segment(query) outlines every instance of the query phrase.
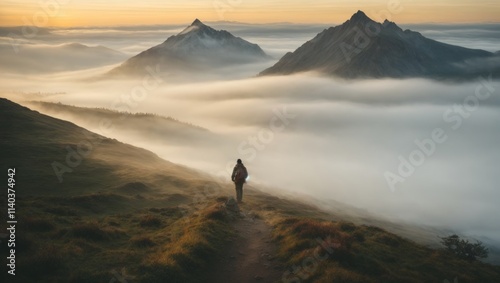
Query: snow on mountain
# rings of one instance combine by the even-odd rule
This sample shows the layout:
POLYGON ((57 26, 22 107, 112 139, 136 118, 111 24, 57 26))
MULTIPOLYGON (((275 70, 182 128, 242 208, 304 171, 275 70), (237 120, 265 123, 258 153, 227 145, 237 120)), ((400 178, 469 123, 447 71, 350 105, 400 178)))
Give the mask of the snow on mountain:
POLYGON ((293 52, 289 52, 273 66, 263 71, 260 75, 290 74, 300 72, 315 71, 329 75, 338 76, 346 78, 415 77, 448 78, 461 78, 492 74, 496 76, 500 76, 500 64, 493 64, 496 56, 492 53, 483 50, 469 49, 443 43, 424 37, 420 33, 402 29, 393 22, 386 20, 382 23, 378 23, 370 19, 362 11, 358 11, 347 21, 341 25, 329 28, 325 30, 293 52), (471 69, 470 62, 481 62, 471 69), (492 61, 492 64, 484 64, 485 61, 492 61))
POLYGON ((170 37, 162 43, 138 54, 125 62, 120 66, 112 70, 109 74, 116 75, 135 75, 144 74, 146 67, 159 65, 159 67, 164 73, 203 72, 223 67, 259 62, 264 61, 270 58, 257 44, 253 44, 224 30, 216 30, 202 23, 200 20, 196 19, 193 23, 178 34, 170 37))

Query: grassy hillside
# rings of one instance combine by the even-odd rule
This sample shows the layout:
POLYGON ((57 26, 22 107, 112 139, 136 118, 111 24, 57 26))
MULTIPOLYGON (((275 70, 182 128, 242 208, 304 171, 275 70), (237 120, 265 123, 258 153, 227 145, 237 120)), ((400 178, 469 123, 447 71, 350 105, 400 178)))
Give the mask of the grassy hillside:
MULTIPOLYGON (((234 215, 228 212, 222 204, 234 192, 230 184, 217 183, 207 175, 166 161, 145 150, 94 134, 73 124, 38 113, 4 99, 0 99, 0 131, 4 134, 0 140, 3 173, 10 167, 16 167, 16 203, 18 224, 16 234, 16 252, 17 274, 15 278, 2 274, 2 282, 126 282, 205 282, 204 278, 237 231, 232 226, 234 215), (58 162, 72 170, 63 174, 62 183, 54 172, 53 163, 58 162), (80 163, 73 153, 68 160, 68 148, 73 149, 81 158, 80 163), (91 144, 91 150, 83 150, 84 143, 91 144)), ((482 263, 458 260, 446 252, 425 247, 374 226, 354 224, 346 221, 340 216, 325 212, 312 205, 273 196, 247 185, 243 211, 260 217, 273 227, 273 239, 279 249, 273 257, 283 271, 283 282, 443 282, 457 277, 459 282, 500 282, 500 268, 482 263)), ((2 243, 1 255, 4 260, 7 255, 7 247, 2 243)), ((6 204, 6 193, 0 196, 1 204, 6 204)), ((6 221, 1 221, 0 228, 5 231, 6 221)))
POLYGON ((59 103, 55 103, 35 101, 30 101, 25 104, 48 115, 66 120, 75 121, 80 125, 86 128, 99 129, 103 120, 113 122, 113 131, 117 131, 137 137, 146 140, 159 140, 165 143, 197 145, 200 141, 207 141, 207 139, 214 139, 218 137, 206 129, 198 126, 183 122, 171 117, 166 117, 148 113, 134 113, 122 112, 101 108, 92 108, 71 106, 59 103))
POLYGON ((252 194, 247 205, 253 207, 260 217, 267 220, 274 228, 274 239, 279 247, 277 257, 283 261, 286 265, 282 282, 345 282, 352 283, 371 282, 375 283, 398 282, 452 282, 456 277, 459 282, 500 282, 500 266, 494 266, 477 261, 473 262, 460 260, 443 250, 426 247, 375 226, 367 225, 358 225, 338 218, 334 215, 323 212, 312 206, 257 193, 252 194))
MULTIPOLYGON (((163 274, 162 267, 176 270, 193 266, 184 265, 192 256, 197 268, 202 268, 204 259, 198 259, 198 247, 212 251, 230 230, 225 222, 210 219, 217 200, 204 197, 205 188, 216 186, 221 195, 228 195, 228 188, 217 184, 204 174, 160 159, 153 153, 94 134, 71 123, 40 114, 4 99, 0 99, 0 132, 7 134, 0 140, 2 171, 6 173, 8 168, 16 168, 16 201, 18 224, 17 235, 18 269, 17 282, 109 282, 113 277, 113 271, 131 273, 137 283, 145 278, 154 279, 156 274, 163 274), (62 174, 62 182, 57 178, 52 165, 55 161, 73 170, 62 174), (81 162, 73 155, 67 161, 69 147, 77 153, 82 144, 92 145, 80 153, 81 162), (210 242, 205 239, 213 234, 210 242)), ((181 283, 193 280, 192 274, 177 272, 181 283)), ((1 194, 0 199, 6 205, 6 194, 1 194)), ((7 252, 6 246, 2 245, 2 258, 7 252)), ((1 221, 0 228, 5 231, 5 221, 1 221)))

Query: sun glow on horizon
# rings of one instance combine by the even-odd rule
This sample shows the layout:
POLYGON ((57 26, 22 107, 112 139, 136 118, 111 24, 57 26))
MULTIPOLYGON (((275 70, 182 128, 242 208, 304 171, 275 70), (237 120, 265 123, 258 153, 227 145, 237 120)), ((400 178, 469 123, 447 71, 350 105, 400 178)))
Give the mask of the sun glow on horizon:
POLYGON ((180 1, 162 1, 156 0, 138 1, 134 0, 126 1, 118 1, 114 0, 103 3, 96 0, 85 1, 55 0, 43 1, 29 0, 21 1, 5 0, 0 5, 0 18, 2 26, 15 26, 28 25, 61 27, 78 26, 110 26, 164 24, 188 24, 198 17, 204 21, 232 21, 252 23, 268 23, 281 22, 304 23, 342 23, 358 10, 362 10, 373 19, 379 21, 386 19, 400 23, 424 23, 428 22, 445 23, 500 22, 500 2, 491 0, 482 0, 478 1, 466 0, 424 0, 420 1, 400 0, 352 1, 341 0, 336 2, 321 0, 312 2, 300 0, 284 1, 280 0, 272 1, 257 0, 253 1, 204 0, 180 1))

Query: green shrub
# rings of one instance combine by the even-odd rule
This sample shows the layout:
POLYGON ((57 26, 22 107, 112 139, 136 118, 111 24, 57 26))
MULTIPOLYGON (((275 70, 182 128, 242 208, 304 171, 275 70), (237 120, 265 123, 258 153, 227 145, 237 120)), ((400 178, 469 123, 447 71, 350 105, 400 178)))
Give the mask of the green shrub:
POLYGON ((144 236, 138 236, 140 237, 135 237, 130 240, 132 245, 138 247, 144 248, 145 247, 151 247, 156 245, 156 243, 148 237, 144 236))
POLYGON ((140 226, 143 227, 159 227, 161 224, 161 219, 153 215, 147 215, 143 217, 142 217, 140 221, 140 226))
POLYGON ((478 258, 484 258, 488 257, 488 250, 480 241, 476 241, 476 243, 471 243, 467 240, 462 239, 457 235, 453 235, 441 238, 441 243, 447 248, 445 249, 460 258, 465 260, 474 261, 478 258))
POLYGON ((35 254, 30 257, 28 257, 20 263, 20 270, 23 270, 28 276, 32 277, 36 277, 50 275, 55 274, 60 268, 64 267, 65 262, 61 254, 60 249, 52 245, 47 245, 40 248, 35 254))
POLYGON ((23 228, 29 230, 29 231, 44 232, 52 231, 55 227, 55 226, 51 221, 46 219, 32 218, 25 218, 23 221, 23 228))
POLYGON ((78 224, 72 227, 71 229, 71 233, 72 233, 74 237, 81 238, 88 240, 95 241, 105 241, 109 239, 109 236, 107 232, 100 228, 97 224, 88 223, 84 223, 82 224, 78 224))

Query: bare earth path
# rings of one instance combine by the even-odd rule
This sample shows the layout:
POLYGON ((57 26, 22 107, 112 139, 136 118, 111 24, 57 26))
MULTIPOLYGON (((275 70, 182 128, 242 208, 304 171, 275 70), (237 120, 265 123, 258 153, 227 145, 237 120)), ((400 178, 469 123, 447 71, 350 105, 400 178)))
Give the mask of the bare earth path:
POLYGON ((275 253, 275 246, 271 240, 271 227, 266 224, 263 220, 253 217, 250 213, 246 213, 244 209, 242 212, 243 217, 235 221, 233 225, 237 234, 228 245, 222 256, 215 265, 212 272, 205 282, 218 283, 238 283, 261 282, 270 283, 279 282, 283 273, 283 267, 272 257, 275 253))

